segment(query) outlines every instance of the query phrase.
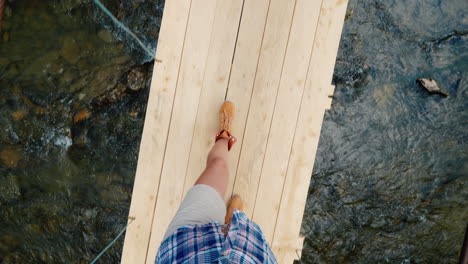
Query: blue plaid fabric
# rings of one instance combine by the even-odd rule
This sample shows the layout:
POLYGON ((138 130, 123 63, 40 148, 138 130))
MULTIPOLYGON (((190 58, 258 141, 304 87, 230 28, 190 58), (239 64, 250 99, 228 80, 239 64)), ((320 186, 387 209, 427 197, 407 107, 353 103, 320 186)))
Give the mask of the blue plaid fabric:
POLYGON ((209 263, 220 263, 224 264, 231 263, 242 264, 277 263, 273 253, 260 228, 254 222, 250 221, 246 215, 237 209, 234 213, 231 225, 224 225, 217 223, 213 223, 202 225, 193 225, 185 226, 180 228, 170 236, 163 241, 157 254, 155 263, 158 264, 192 263, 196 264, 209 263))

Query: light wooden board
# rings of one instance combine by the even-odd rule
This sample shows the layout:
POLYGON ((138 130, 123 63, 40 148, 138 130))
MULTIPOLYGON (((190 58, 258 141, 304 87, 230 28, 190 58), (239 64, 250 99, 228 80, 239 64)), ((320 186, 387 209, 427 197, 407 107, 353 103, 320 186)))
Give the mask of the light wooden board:
POLYGON ((242 8, 243 0, 218 0, 216 15, 213 26, 213 30, 204 79, 202 92, 200 97, 195 128, 185 182, 184 191, 184 195, 195 182, 205 168, 206 164, 207 155, 214 143, 214 138, 218 128, 218 111, 225 98, 232 62, 242 8))
POLYGON ((239 194, 242 198, 244 202, 244 211, 249 217, 252 216, 264 156, 274 107, 284 60, 285 53, 289 35, 295 2, 295 0, 271 0, 269 10, 255 81, 245 130, 242 144, 242 148, 235 180, 234 193, 239 194))
POLYGON ((275 227, 276 221, 272 221, 278 213, 283 186, 295 131, 297 118, 305 85, 305 81, 307 76, 315 34, 317 24, 322 0, 297 0, 293 21, 278 93, 271 126, 264 160, 254 209, 253 220, 261 227, 266 239, 271 244, 275 227))
POLYGON ((236 111, 233 123, 233 134, 237 137, 237 142, 231 150, 229 158, 229 170, 230 176, 225 199, 228 200, 231 196, 233 189, 239 157, 242 147, 243 139, 250 102, 262 43, 267 16, 269 8, 270 0, 245 0, 235 51, 235 55, 232 66, 227 95, 227 100, 233 101, 236 106, 236 111))
POLYGON ((160 185, 155 211, 155 216, 153 220, 150 241, 146 263, 153 263, 163 236, 182 199, 184 183, 189 156, 189 152, 195 125, 196 116, 208 54, 217 0, 192 0, 189 19, 187 29, 175 98, 173 106, 172 115, 164 162, 161 174, 160 185))
POLYGON ((144 127, 131 204, 129 218, 134 218, 126 233, 121 262, 126 264, 135 263, 144 263, 146 258, 153 216, 163 161, 177 79, 178 75, 190 6, 190 0, 174 0, 166 2, 159 39, 158 48, 156 58, 162 62, 155 63, 144 127))
POLYGON ((288 261, 297 257, 298 242, 303 243, 299 236, 308 190, 324 114, 324 108, 329 104, 326 100, 330 91, 330 84, 332 77, 347 5, 347 0, 324 0, 322 6, 314 44, 305 93, 302 101, 295 135, 281 200, 280 210, 273 239, 272 248, 279 262, 288 261))

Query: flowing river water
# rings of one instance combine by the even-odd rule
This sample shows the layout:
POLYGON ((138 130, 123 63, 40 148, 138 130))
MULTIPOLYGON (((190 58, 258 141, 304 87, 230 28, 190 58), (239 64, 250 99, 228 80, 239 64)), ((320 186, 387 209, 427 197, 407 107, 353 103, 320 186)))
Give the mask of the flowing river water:
MULTIPOLYGON (((468 219, 468 2, 464 0, 427 1, 421 0, 350 0, 334 75, 336 89, 332 109, 326 113, 308 196, 302 231, 306 238, 301 263, 456 263, 468 219), (414 82, 419 77, 434 78, 450 96, 429 95, 414 82)), ((125 225, 129 207, 153 63, 150 58, 89 0, 6 0, 7 4, 0 43, 0 263, 88 263, 125 225)), ((108 0, 102 2, 149 46, 156 45, 164 0, 108 0)), ((121 238, 101 259, 101 263, 118 263, 123 243, 121 238)))

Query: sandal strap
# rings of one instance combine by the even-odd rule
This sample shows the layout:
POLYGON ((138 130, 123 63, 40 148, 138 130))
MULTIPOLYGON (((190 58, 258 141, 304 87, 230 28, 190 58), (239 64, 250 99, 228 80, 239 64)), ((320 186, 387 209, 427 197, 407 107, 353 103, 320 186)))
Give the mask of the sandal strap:
POLYGON ((221 139, 228 139, 228 151, 230 151, 232 147, 237 140, 229 131, 223 129, 217 133, 215 138, 215 142, 219 141, 221 139), (226 132, 227 138, 225 135, 224 137, 224 132, 226 132))

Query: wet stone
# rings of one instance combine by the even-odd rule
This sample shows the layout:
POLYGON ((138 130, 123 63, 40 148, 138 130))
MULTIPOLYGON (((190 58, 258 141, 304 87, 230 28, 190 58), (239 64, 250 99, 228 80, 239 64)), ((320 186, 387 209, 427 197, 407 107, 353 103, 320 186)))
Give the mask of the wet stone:
POLYGON ((28 232, 37 233, 41 233, 43 231, 40 225, 33 223, 32 224, 28 224, 26 227, 28 230, 28 232))
MULTIPOLYGON (((21 67, 22 72, 21 73, 25 78, 36 79, 42 80, 46 77, 51 78, 55 78, 55 76, 63 74, 64 65, 64 61, 60 57, 60 53, 56 51, 53 51, 42 54, 36 58, 30 60, 28 64, 21 67)), ((53 87, 55 92, 57 92, 56 87, 53 87)), ((52 88, 48 84, 47 88, 52 88)))
POLYGON ((61 56, 68 62, 71 64, 76 64, 80 58, 80 50, 79 46, 77 42, 74 38, 70 37, 66 37, 63 42, 63 46, 60 52, 61 56))
POLYGON ((130 196, 129 189, 119 184, 112 184, 107 188, 101 191, 101 196, 103 200, 108 201, 122 202, 130 199, 130 196))
POLYGON ((23 155, 19 147, 13 146, 7 146, 0 151, 0 158, 3 164, 8 167, 11 168, 16 168, 20 160, 22 159, 23 155))
POLYGON ((138 91, 145 87, 146 79, 146 75, 144 69, 141 67, 136 67, 130 71, 127 77, 127 86, 130 90, 134 91, 138 91))
POLYGON ((84 109, 82 110, 81 110, 77 113, 75 115, 73 119, 74 124, 79 122, 87 119, 91 117, 91 112, 88 110, 84 109))
POLYGON ((16 176, 11 174, 4 177, 0 177, 0 204, 14 199, 18 199, 21 196, 20 187, 16 176))
POLYGON ((98 32, 98 37, 102 40, 107 43, 112 43, 116 42, 116 40, 110 31, 106 29, 103 29, 98 32))
MULTIPOLYGON (((14 236, 10 234, 5 234, 0 236, 0 250, 2 251, 6 251, 7 248, 8 250, 8 246, 16 246, 20 244, 20 241, 14 236)), ((13 254, 9 256, 12 258, 15 256, 13 254)))
POLYGON ((70 71, 65 71, 62 75, 61 79, 60 77, 60 82, 62 86, 68 85, 72 83, 76 76, 75 76, 74 72, 70 71))
POLYGON ((440 88, 438 84, 434 79, 430 78, 420 78, 415 81, 422 86, 428 93, 433 94, 439 94, 443 96, 448 96, 448 94, 440 88))
POLYGON ((17 121, 21 121, 22 120, 28 115, 28 111, 24 109, 20 109, 22 110, 18 110, 12 113, 12 116, 13 120, 17 121))
POLYGON ((129 111, 129 116, 133 118, 137 118, 139 114, 139 112, 135 111, 131 111, 130 113, 129 111))
POLYGON ((95 184, 99 187, 107 187, 112 184, 115 183, 117 183, 123 179, 118 175, 113 173, 99 173, 95 175, 95 184))
POLYGON ((106 105, 114 103, 122 99, 125 95, 127 88, 124 84, 120 83, 119 83, 112 89, 105 94, 101 96, 94 100, 92 104, 97 107, 106 105))
POLYGON ((72 91, 80 91, 84 96, 82 100, 85 101, 103 101, 108 100, 112 102, 119 100, 124 93, 126 89, 125 85, 119 85, 119 81, 125 73, 127 68, 126 63, 130 63, 129 57, 124 56, 116 58, 100 67, 96 67, 80 78, 73 82, 69 89, 72 91))

